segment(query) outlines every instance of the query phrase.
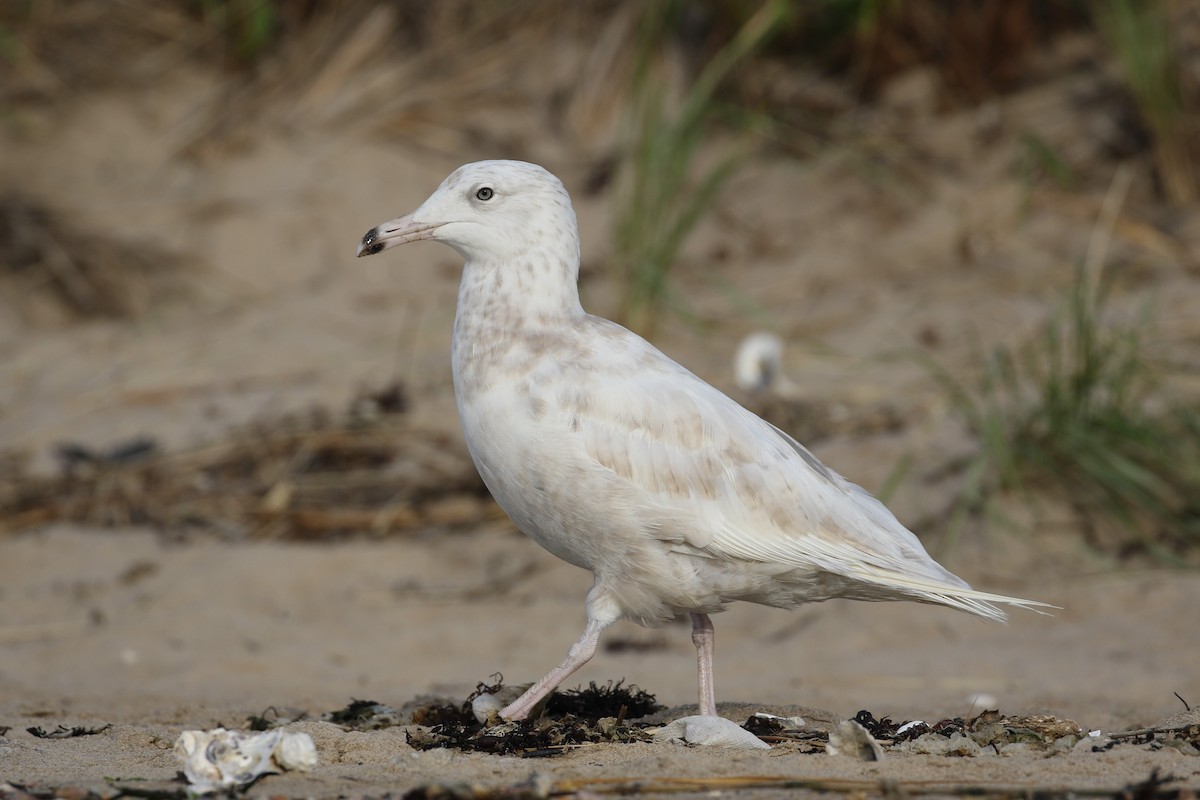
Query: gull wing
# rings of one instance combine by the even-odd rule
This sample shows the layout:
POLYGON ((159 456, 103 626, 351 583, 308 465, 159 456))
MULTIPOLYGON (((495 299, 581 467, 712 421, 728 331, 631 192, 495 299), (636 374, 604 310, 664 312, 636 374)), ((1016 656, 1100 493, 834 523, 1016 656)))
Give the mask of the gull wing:
POLYGON ((875 497, 824 465, 795 439, 753 414, 634 335, 618 328, 625 336, 605 364, 588 358, 588 369, 571 380, 559 406, 570 416, 569 428, 580 437, 585 452, 595 465, 616 474, 639 499, 638 505, 662 509, 659 538, 684 543, 692 552, 717 558, 813 568, 905 594, 913 598, 953 606, 985 617, 1004 619, 997 602, 1029 607, 1043 604, 975 591, 932 559, 915 536, 875 497))

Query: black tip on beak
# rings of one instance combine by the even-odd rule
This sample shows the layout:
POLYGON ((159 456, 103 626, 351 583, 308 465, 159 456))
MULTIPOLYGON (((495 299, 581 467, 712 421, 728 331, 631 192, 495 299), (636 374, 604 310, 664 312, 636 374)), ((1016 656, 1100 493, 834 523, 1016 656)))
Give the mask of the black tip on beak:
POLYGON ((378 227, 371 229, 363 236, 357 252, 357 257, 367 256, 376 254, 384 249, 384 243, 377 241, 379 233, 378 227))

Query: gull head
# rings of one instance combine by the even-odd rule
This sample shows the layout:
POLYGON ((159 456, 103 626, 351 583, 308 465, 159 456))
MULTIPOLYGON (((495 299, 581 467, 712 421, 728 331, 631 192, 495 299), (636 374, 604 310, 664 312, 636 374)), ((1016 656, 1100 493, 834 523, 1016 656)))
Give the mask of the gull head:
POLYGON ((395 246, 422 240, 438 240, 456 249, 468 262, 513 260, 548 241, 558 241, 567 251, 562 256, 578 261, 578 231, 574 212, 568 195, 560 180, 540 166, 520 161, 493 160, 467 164, 455 170, 421 206, 411 213, 381 224, 365 233, 357 249, 357 257, 373 255, 395 246))

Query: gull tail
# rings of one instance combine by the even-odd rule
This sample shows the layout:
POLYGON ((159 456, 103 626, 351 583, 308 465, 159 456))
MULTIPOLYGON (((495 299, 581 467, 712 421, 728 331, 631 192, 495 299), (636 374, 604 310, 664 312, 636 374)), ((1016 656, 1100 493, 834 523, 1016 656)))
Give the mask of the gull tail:
POLYGON ((883 585, 908 595, 912 600, 951 607, 991 620, 1003 622, 1007 620, 1007 615, 997 604, 1012 606, 1032 611, 1039 614, 1050 615, 1044 609, 1060 609, 1061 607, 1042 602, 979 591, 970 588, 965 582, 958 586, 939 581, 907 575, 901 575, 887 570, 866 568, 862 573, 854 577, 878 585, 883 585))

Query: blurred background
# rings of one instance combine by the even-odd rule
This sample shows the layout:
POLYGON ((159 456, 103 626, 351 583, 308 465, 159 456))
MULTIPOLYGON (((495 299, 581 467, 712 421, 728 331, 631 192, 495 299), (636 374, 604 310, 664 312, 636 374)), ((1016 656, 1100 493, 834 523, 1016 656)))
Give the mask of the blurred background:
MULTIPOLYGON (((423 245, 361 262, 352 257, 363 232, 416 206, 460 163, 492 157, 536 161, 560 176, 575 199, 583 237, 581 290, 586 308, 637 329, 677 360, 790 432, 842 473, 884 497, 945 564, 996 589, 1037 580, 1032 597, 1061 603, 1048 586, 1065 575, 1194 575, 1200 549, 1200 7, 1184 0, 875 0, 670 2, 195 0, 5 0, 0 6, 0 549, 39 607, 6 593, 14 642, 62 642, 37 627, 64 622, 91 630, 121 616, 122 592, 167 590, 166 543, 222 548, 282 542, 394 547, 413 574, 379 579, 379 610, 508 597, 561 568, 532 553, 490 501, 465 453, 453 409, 448 348, 460 261, 451 250, 423 245), (141 557, 101 556, 96 540, 138 530, 141 557)), ((571 572, 562 594, 574 629, 587 580, 571 572)), ((114 663, 145 664, 148 644, 117 647, 114 663)), ((624 652, 654 651, 663 641, 634 630, 624 652)), ((501 665, 488 662, 446 679, 465 685, 501 665)), ((280 550, 266 560, 290 571, 300 550, 280 550)), ((547 645, 555 660, 575 634, 547 645)), ((530 677, 550 662, 529 659, 530 677)))

